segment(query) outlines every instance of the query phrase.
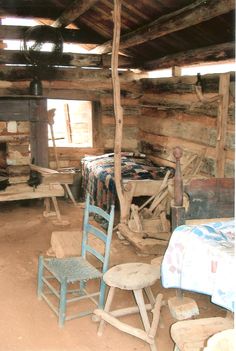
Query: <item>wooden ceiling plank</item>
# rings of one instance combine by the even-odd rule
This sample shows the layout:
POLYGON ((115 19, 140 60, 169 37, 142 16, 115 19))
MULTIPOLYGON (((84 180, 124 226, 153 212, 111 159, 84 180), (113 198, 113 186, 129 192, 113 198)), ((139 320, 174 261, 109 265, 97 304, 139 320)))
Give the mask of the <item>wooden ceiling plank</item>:
MULTIPOLYGON (((234 0, 208 0, 207 2, 204 0, 198 0, 193 3, 181 9, 165 15, 150 23, 122 36, 120 43, 120 50, 130 47, 139 45, 143 43, 163 36, 189 27, 211 19, 234 10, 235 6, 234 0)), ((112 40, 110 40, 95 48, 93 52, 100 53, 106 53, 111 52, 112 40)))
POLYGON ((217 62, 225 60, 233 59, 235 56, 235 42, 228 42, 226 43, 218 44, 196 49, 180 52, 176 54, 165 56, 158 59, 149 61, 143 64, 142 68, 150 71, 153 70, 169 68, 173 66, 178 66, 182 67, 188 65, 192 65, 197 64, 203 62, 217 62))
POLYGON ((67 8, 61 15, 52 25, 53 27, 57 27, 57 28, 61 27, 65 27, 76 20, 76 19, 92 7, 98 0, 75 0, 70 7, 67 8))

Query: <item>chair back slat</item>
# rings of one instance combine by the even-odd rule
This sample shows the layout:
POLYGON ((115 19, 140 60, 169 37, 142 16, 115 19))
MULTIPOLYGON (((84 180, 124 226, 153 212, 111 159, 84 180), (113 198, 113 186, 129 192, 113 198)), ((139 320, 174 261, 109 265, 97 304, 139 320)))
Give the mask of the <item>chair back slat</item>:
POLYGON ((111 206, 110 214, 104 211, 104 210, 94 205, 91 205, 90 202, 89 193, 86 198, 83 226, 82 251, 82 257, 86 258, 86 255, 88 252, 94 256, 103 263, 102 272, 105 272, 108 268, 111 242, 113 229, 114 219, 114 205, 111 206), (95 214, 99 216, 108 223, 107 229, 103 231, 102 229, 96 227, 89 222, 91 214, 95 214), (97 249, 91 246, 91 243, 88 243, 88 237, 90 233, 103 242, 104 246, 104 254, 100 253, 97 249))
POLYGON ((109 214, 102 209, 96 206, 90 204, 89 207, 89 213, 93 213, 98 215, 102 217, 109 222, 110 220, 110 214, 109 214))
POLYGON ((87 224, 86 228, 85 229, 86 232, 92 234, 101 240, 105 243, 106 243, 107 237, 107 235, 99 229, 90 224, 87 224))

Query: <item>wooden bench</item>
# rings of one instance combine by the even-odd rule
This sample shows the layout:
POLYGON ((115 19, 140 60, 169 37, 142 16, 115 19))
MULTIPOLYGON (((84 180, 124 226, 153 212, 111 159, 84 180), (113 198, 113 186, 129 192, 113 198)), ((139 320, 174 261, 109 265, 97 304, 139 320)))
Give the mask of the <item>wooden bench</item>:
POLYGON ((0 202, 12 201, 29 199, 44 198, 45 200, 46 209, 43 213, 45 217, 56 215, 59 223, 62 222, 61 216, 56 197, 64 196, 64 191, 63 187, 59 184, 41 184, 36 187, 31 187, 25 183, 21 183, 19 184, 11 185, 4 190, 0 192, 0 202), (54 206, 55 212, 50 212, 50 198, 54 206))

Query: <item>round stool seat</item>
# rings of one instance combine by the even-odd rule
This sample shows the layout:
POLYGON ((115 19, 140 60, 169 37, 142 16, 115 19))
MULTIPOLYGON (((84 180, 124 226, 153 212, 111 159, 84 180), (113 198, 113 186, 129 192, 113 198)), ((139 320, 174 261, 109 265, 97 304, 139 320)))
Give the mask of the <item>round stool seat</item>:
POLYGON ((112 287, 128 290, 135 290, 144 288, 148 287, 152 285, 160 278, 160 274, 158 269, 156 269, 155 265, 148 264, 144 263, 126 263, 115 266, 110 269, 104 274, 103 278, 106 284, 112 287))

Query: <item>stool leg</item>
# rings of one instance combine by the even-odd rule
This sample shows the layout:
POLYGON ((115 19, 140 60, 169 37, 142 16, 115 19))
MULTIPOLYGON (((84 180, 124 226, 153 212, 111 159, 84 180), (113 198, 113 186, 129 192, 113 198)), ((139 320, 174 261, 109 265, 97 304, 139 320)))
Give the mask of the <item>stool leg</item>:
POLYGON ((149 300, 149 301, 153 307, 155 304, 155 299, 151 289, 151 287, 147 287, 145 288, 144 289, 146 294, 149 300))
POLYGON ((61 282, 60 294, 59 311, 59 326, 62 327, 63 327, 65 322, 66 316, 66 304, 67 286, 67 281, 65 280, 61 282))
POLYGON ((139 308, 140 313, 145 330, 147 333, 150 329, 150 324, 147 313, 143 297, 142 289, 138 289, 133 291, 135 296, 136 301, 139 308))
POLYGON ((38 266, 38 281, 37 294, 39 299, 41 299, 41 297, 43 289, 43 272, 44 268, 43 263, 43 256, 40 255, 39 257, 38 266))
MULTIPOLYGON (((104 310, 105 312, 109 312, 114 295, 115 291, 115 287, 110 287, 106 302, 104 310)), ((101 319, 98 329, 97 333, 100 337, 103 333, 105 320, 101 319)))
MULTIPOLYGON (((147 312, 144 301, 143 296, 142 289, 138 289, 133 291, 135 296, 136 301, 139 308, 142 321, 146 332, 148 333, 150 329, 150 323, 148 317, 147 312)), ((157 351, 155 343, 153 344, 149 344, 150 346, 151 351, 157 351)))

